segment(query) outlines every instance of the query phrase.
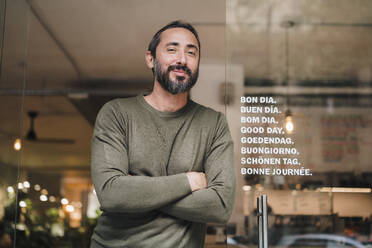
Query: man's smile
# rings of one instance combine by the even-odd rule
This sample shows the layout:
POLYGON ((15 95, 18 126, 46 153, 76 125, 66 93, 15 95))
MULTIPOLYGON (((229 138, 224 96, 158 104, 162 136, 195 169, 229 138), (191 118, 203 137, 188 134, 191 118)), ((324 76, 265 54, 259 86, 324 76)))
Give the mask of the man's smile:
POLYGON ((183 76, 183 77, 187 75, 186 71, 185 71, 181 69, 182 70, 175 69, 171 71, 174 72, 176 76, 183 76))

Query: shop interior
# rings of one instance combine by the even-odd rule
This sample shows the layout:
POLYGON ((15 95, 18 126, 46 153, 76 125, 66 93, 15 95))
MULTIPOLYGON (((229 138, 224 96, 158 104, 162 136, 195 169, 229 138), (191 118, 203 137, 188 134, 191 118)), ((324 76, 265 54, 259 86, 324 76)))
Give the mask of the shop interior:
POLYGON ((90 143, 96 116, 103 104, 112 99, 129 97, 151 90, 153 82, 151 70, 146 67, 144 56, 149 41, 158 29, 171 21, 179 19, 190 22, 198 30, 201 43, 200 79, 190 93, 193 100, 223 113, 227 118, 234 143, 237 184, 234 211, 227 225, 209 223, 204 247, 257 247, 257 197, 264 194, 268 196, 268 231, 269 245, 279 247, 372 247, 372 2, 368 0, 324 0, 320 1, 298 0, 274 0, 134 1, 80 1, 0 0, 0 149, 0 247, 89 247, 90 237, 98 217, 101 213, 90 175, 90 143), (259 137, 290 138, 291 142, 274 143, 255 142, 259 137))

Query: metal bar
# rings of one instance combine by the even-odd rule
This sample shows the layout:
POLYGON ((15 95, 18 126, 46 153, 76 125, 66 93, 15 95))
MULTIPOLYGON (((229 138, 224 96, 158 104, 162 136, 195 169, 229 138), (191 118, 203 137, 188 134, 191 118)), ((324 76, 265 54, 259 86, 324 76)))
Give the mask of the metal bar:
POLYGON ((372 27, 372 23, 361 23, 363 22, 357 23, 351 23, 333 22, 296 22, 295 20, 294 24, 296 25, 300 25, 317 26, 333 26, 350 27, 368 27, 368 28, 372 27))
POLYGON ((263 238, 262 236, 263 242, 263 248, 268 248, 268 222, 267 205, 267 195, 263 195, 261 196, 262 202, 262 232, 263 238))
POLYGON ((226 26, 226 22, 192 22, 191 24, 194 26, 221 26, 225 27, 226 26))
POLYGON ((23 94, 27 96, 71 96, 72 98, 76 95, 81 97, 79 98, 86 98, 90 95, 131 95, 140 93, 140 92, 148 89, 148 87, 141 87, 143 88, 131 89, 75 89, 34 89, 36 90, 30 89, 26 90, 16 89, 0 89, 0 95, 17 96, 22 96, 23 94))
POLYGON ((268 248, 268 229, 267 231, 268 225, 268 216, 267 209, 268 211, 267 202, 267 195, 262 195, 258 197, 257 198, 257 211, 258 231, 258 247, 261 248, 268 248))
POLYGON ((341 94, 351 94, 368 95, 372 94, 372 87, 311 87, 291 86, 290 88, 281 86, 259 87, 252 86, 252 87, 244 87, 244 93, 248 95, 259 94, 278 94, 297 95, 301 94, 316 95, 321 95, 330 94, 334 95, 341 94))
MULTIPOLYGON (((293 21, 293 24, 297 26, 303 25, 304 26, 323 26, 344 27, 361 27, 370 28, 372 27, 372 23, 367 23, 369 22, 364 23, 360 22, 361 23, 352 23, 332 22, 299 22, 293 21)), ((232 26, 267 26, 267 22, 229 22, 225 25, 232 26)), ((283 26, 283 22, 271 22, 271 25, 279 25, 283 26)))
MULTIPOLYGON (((329 97, 341 95, 354 96, 356 97, 365 96, 367 97, 372 96, 372 88, 354 88, 356 89, 348 88, 316 88, 294 87, 291 86, 291 89, 287 93, 286 91, 287 87, 252 87, 246 88, 244 94, 247 96, 261 95, 270 94, 278 96, 283 96, 288 95, 295 96, 301 95, 302 96, 320 96, 329 97)), ((132 89, 125 88, 125 83, 123 83, 123 89, 111 89, 108 87, 105 89, 78 88, 73 89, 69 88, 59 89, 25 89, 25 95, 62 95, 72 93, 85 93, 97 95, 104 95, 111 94, 124 93, 127 91, 133 91, 140 90, 151 89, 152 85, 150 84, 142 85, 132 89)), ((22 95, 23 93, 22 89, 10 88, 0 88, 0 95, 22 95)))
POLYGON ((3 57, 4 49, 5 31, 6 24, 7 10, 7 1, 5 0, 1 0, 0 2, 1 6, 0 8, 1 16, 3 17, 1 21, 0 19, 0 26, 1 24, 0 31, 0 77, 1 79, 2 71, 3 57))
POLYGON ((257 213, 258 231, 258 246, 259 248, 263 248, 263 232, 262 234, 263 228, 262 230, 263 225, 262 220, 262 199, 260 195, 257 199, 257 213))

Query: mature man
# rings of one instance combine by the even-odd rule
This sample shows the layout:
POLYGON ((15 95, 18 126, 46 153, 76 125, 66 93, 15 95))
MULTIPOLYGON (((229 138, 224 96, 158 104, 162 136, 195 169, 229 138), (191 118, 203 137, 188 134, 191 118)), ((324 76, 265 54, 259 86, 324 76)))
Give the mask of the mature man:
POLYGON ((97 116, 92 143, 92 175, 95 188, 103 212, 93 233, 91 247, 157 247, 164 248, 185 247, 190 248, 203 247, 206 226, 207 222, 226 223, 231 215, 234 197, 235 183, 233 164, 233 146, 226 119, 222 114, 198 104, 188 98, 189 90, 197 81, 200 56, 200 44, 197 32, 191 25, 180 21, 175 21, 160 29, 154 36, 146 53, 146 64, 153 70, 154 78, 153 90, 149 95, 114 100, 104 105, 97 116))

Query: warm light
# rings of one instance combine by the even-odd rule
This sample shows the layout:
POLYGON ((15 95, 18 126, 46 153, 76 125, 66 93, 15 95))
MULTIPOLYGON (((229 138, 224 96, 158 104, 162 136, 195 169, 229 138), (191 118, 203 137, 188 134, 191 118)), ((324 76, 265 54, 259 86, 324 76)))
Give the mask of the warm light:
POLYGON ((24 188, 30 188, 30 183, 28 181, 24 181, 23 184, 24 188))
POLYGON ((80 202, 72 202, 71 204, 76 207, 78 208, 82 208, 82 203, 80 202))
POLYGON ((50 196, 49 199, 50 202, 56 202, 56 198, 54 196, 50 196))
POLYGON ((79 212, 75 211, 76 212, 71 213, 70 218, 74 220, 81 220, 81 214, 79 212))
POLYGON ((42 194, 41 196, 40 194, 40 201, 43 201, 44 202, 48 200, 48 197, 46 195, 42 194))
POLYGON ((70 205, 67 205, 66 207, 66 211, 70 213, 74 211, 75 210, 74 206, 70 205))
POLYGON ((318 191, 323 192, 332 192, 332 188, 330 187, 321 187, 323 188, 318 188, 318 191))
POLYGON ((286 128, 287 133, 292 133, 294 129, 293 121, 291 117, 287 117, 286 120, 285 128, 286 128))
POLYGON ((23 183, 18 183, 18 189, 23 189, 23 183))
POLYGON ((27 205, 25 201, 20 201, 19 204, 19 206, 23 208, 27 207, 27 205))
POLYGON ((292 114, 290 110, 287 110, 285 114, 284 127, 287 133, 291 134, 294 130, 294 124, 292 114))
POLYGON ((40 191, 41 188, 39 184, 35 184, 37 185, 34 185, 34 190, 36 191, 40 191))
POLYGON ((62 198, 61 200, 61 204, 66 205, 70 202, 65 198, 62 198))
POLYGON ((14 193, 14 188, 11 186, 10 185, 7 189, 8 193, 14 193))
POLYGON ((21 149, 21 140, 18 138, 17 138, 14 143, 14 149, 18 151, 21 149))
POLYGON ((264 189, 264 188, 261 184, 257 184, 255 185, 257 190, 259 191, 263 191, 264 189))
POLYGON ((244 191, 250 191, 251 190, 251 186, 246 185, 242 187, 244 191))
POLYGON ((42 189, 41 192, 41 194, 46 195, 48 195, 48 191, 46 189, 42 189))
POLYGON ((321 192, 325 192, 342 193, 371 193, 372 191, 372 189, 370 188, 357 188, 339 187, 323 187, 318 190, 321 192))

